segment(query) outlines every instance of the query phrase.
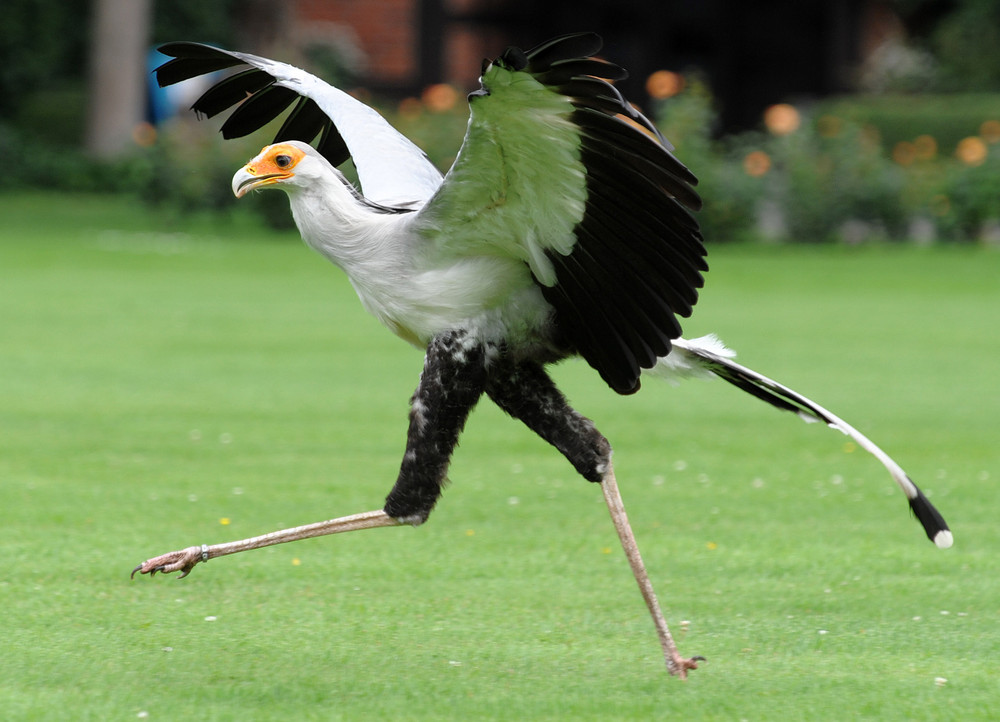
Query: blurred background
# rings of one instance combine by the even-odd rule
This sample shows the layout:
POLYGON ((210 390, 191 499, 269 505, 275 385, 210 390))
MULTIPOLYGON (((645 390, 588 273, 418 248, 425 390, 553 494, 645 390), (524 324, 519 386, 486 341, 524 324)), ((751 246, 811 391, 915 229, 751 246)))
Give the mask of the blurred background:
MULTIPOLYGON (((591 29, 605 37, 605 56, 630 70, 621 90, 657 122, 701 181, 706 207, 700 218, 712 242, 739 241, 862 243, 872 241, 1000 244, 1000 5, 993 0, 675 0, 548 0, 213 0, 95 0, 81 4, 55 0, 3 0, 5 39, 0 48, 0 152, 18 160, 16 173, 0 174, 0 191, 29 188, 126 193, 182 211, 234 212, 228 185, 232 171, 270 139, 266 134, 223 144, 213 122, 199 122, 187 108, 203 87, 183 87, 166 92, 154 87, 150 70, 164 60, 153 48, 169 40, 197 40, 260 54, 302 66, 375 105, 446 170, 460 145, 467 116, 464 95, 476 86, 481 61, 514 44, 526 48, 553 35, 591 29)), ((290 222, 281 197, 242 211, 264 214, 275 226, 290 222)))

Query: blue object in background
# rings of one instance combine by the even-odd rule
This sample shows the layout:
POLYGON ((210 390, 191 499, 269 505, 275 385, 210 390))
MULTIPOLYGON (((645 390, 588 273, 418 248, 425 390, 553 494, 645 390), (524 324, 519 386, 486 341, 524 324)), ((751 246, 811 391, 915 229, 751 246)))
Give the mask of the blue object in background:
POLYGON ((147 121, 156 126, 182 112, 188 111, 196 99, 216 81, 220 73, 213 73, 201 76, 164 88, 159 87, 153 70, 172 59, 152 47, 147 54, 147 121))

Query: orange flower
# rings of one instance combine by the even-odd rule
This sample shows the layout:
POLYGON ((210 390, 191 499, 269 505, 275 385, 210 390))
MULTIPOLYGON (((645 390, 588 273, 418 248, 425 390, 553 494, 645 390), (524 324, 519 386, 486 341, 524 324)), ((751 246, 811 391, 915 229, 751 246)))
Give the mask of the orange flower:
POLYGON ((773 105, 766 109, 764 115, 764 122, 766 127, 772 134, 780 136, 788 135, 794 132, 800 127, 801 119, 799 112, 793 105, 781 103, 773 105))
POLYGON ((452 86, 442 83, 429 85, 422 93, 422 100, 425 106, 433 112, 440 113, 446 112, 454 107, 458 98, 458 93, 452 86))
POLYGON ((760 177, 766 174, 770 170, 771 164, 771 159, 765 151, 752 151, 745 156, 743 163, 744 171, 749 175, 753 177, 760 177))
POLYGON ((666 99, 678 94, 684 89, 685 83, 684 77, 680 74, 672 71, 664 70, 657 70, 648 77, 646 84, 646 90, 650 97, 656 99, 666 99))
POLYGON ((979 131, 981 136, 987 143, 992 144, 997 143, 1000 139, 1000 121, 996 120, 987 120, 981 124, 979 131))
POLYGON ((132 141, 141 147, 150 147, 155 144, 157 137, 157 130, 153 125, 147 122, 140 122, 132 128, 132 141))
POLYGON ((965 164, 971 166, 977 166, 982 164, 987 159, 988 151, 986 144, 983 139, 976 136, 966 138, 959 142, 955 153, 959 160, 965 164))

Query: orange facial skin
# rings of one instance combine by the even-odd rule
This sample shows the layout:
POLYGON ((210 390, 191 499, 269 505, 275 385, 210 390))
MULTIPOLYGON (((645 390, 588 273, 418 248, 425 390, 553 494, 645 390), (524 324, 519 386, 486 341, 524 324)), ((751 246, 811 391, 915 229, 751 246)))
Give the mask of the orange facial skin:
POLYGON ((298 148, 285 142, 266 147, 254 158, 245 165, 234 179, 234 192, 238 199, 251 190, 283 181, 293 177, 295 167, 306 155, 298 148))

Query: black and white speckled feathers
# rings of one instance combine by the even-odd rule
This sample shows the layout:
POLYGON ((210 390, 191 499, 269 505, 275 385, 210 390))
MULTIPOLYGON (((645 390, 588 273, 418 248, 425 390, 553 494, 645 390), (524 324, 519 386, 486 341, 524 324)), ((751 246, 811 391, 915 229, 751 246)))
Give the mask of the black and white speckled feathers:
POLYGON ((434 338, 428 348, 418 388, 412 398, 406 449, 397 481, 387 498, 384 510, 389 516, 407 523, 421 524, 429 516, 444 486, 450 458, 469 414, 484 392, 504 411, 518 419, 561 452, 588 481, 600 482, 609 467, 612 448, 592 422, 572 409, 539 363, 514 361, 502 347, 481 344, 464 331, 452 331, 434 338))
POLYGON ((419 384, 412 398, 406 448, 397 481, 387 498, 384 509, 391 517, 411 523, 423 523, 431 512, 442 490, 451 456, 469 414, 485 390, 486 378, 486 349, 472 340, 466 332, 454 331, 435 337, 428 346, 419 384))

